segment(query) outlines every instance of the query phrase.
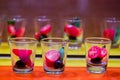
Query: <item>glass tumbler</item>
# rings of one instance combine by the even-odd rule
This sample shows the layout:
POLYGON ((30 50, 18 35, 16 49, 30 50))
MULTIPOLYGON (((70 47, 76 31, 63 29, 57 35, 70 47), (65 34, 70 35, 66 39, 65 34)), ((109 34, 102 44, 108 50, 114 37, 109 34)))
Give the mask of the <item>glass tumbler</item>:
MULTIPOLYGON (((34 39, 35 37, 38 41, 39 42, 41 41, 41 39, 50 37, 51 35, 52 28, 51 19, 50 19, 45 16, 37 16, 36 18, 35 16, 34 23, 34 30, 35 28, 34 39)), ((38 46, 40 46, 40 45, 38 42, 38 46)))
POLYGON ((85 47, 86 57, 87 71, 91 73, 102 73, 106 72, 108 61, 109 56, 109 52, 111 45, 111 40, 106 38, 96 37, 89 37, 85 39, 85 47))
POLYGON ((49 74, 60 74, 64 72, 66 57, 68 45, 68 41, 62 38, 44 38, 46 39, 42 39, 41 44, 42 50, 43 64, 44 71, 49 74))
POLYGON ((70 44, 69 42, 69 49, 79 49, 81 46, 83 38, 83 20, 78 17, 71 17, 73 18, 69 18, 65 20, 64 31, 64 38, 69 40, 70 44))
POLYGON ((26 19, 21 16, 17 15, 19 16, 12 16, 8 17, 7 22, 7 28, 8 36, 11 38, 20 37, 24 37, 25 36, 26 28, 26 19))
POLYGON ((13 71, 16 73, 31 73, 32 72, 34 67, 34 63, 36 51, 37 40, 33 38, 27 37, 21 37, 17 38, 9 38, 8 41, 9 43, 11 56, 12 64, 13 71))
POLYGON ((114 17, 109 17, 111 18, 105 18, 104 23, 104 25, 102 27, 102 36, 106 38, 109 38, 112 42, 112 43, 111 47, 114 48, 118 48, 120 43, 120 20, 114 17))

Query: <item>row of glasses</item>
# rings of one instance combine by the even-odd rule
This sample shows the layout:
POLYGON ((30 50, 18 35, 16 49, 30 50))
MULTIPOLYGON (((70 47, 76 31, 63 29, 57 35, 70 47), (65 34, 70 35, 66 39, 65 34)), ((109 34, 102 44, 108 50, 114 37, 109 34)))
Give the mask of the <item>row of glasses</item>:
MULTIPOLYGON (((15 73, 31 73, 33 71, 34 67, 35 53, 36 55, 37 40, 35 38, 27 37, 19 37, 15 38, 9 38, 8 40, 10 48, 11 57, 12 61, 12 68, 15 73)), ((46 39, 42 39, 41 43, 42 51, 43 63, 43 67, 45 72, 51 74, 59 74, 63 72, 65 67, 66 56, 67 52, 68 45, 68 41, 62 38, 44 38, 46 39)))
MULTIPOLYGON (((35 53, 36 55, 37 40, 34 38, 24 37, 20 37, 18 38, 9 38, 8 42, 9 42, 10 49, 12 62, 12 67, 14 72, 17 73, 31 73, 33 71, 34 67, 35 53)), ((43 61, 43 68, 46 73, 51 74, 60 74, 64 72, 65 67, 66 57, 68 50, 69 44, 68 40, 67 40, 63 38, 45 38, 41 40, 42 55, 43 61)), ((87 71, 91 73, 105 73, 107 68, 108 60, 109 56, 109 52, 111 45, 111 40, 106 38, 98 37, 90 37, 85 39, 85 47, 86 55, 87 71)))
MULTIPOLYGON (((69 49, 79 49, 81 47, 83 36, 83 24, 82 20, 78 17, 71 17, 73 18, 68 18, 62 21, 64 21, 64 27, 63 25, 64 29, 64 32, 63 30, 64 35, 62 37, 68 40, 69 40, 70 44, 69 49)), ((38 16, 40 17, 36 17, 35 20, 35 27, 34 25, 35 29, 35 33, 34 36, 38 41, 38 42, 42 41, 40 40, 44 38, 52 37, 52 33, 54 26, 53 28, 52 20, 48 18, 45 16, 38 16)))
MULTIPOLYGON (((4 23, 3 21, 4 25, 2 25, 1 21, 3 20, 0 20, 0 40, 2 36, 3 26, 5 26, 6 29, 3 29, 7 31, 6 38, 10 38, 23 37, 30 37, 28 36, 36 38, 38 41, 38 46, 40 46, 39 41, 40 43, 41 39, 45 38, 52 37, 53 30, 54 26, 52 23, 52 19, 49 18, 45 16, 38 16, 34 18, 32 22, 33 22, 32 24, 27 22, 30 21, 26 18, 22 16, 18 15, 14 16, 11 16, 7 18, 5 18, 4 23), (33 26, 35 27, 30 27, 33 26), (29 30, 31 29, 32 31, 29 30), (28 25, 29 23, 29 27, 28 25)), ((62 21, 64 21, 64 30, 60 30, 65 34, 62 37, 69 40, 71 43, 70 42, 70 47, 68 48, 72 49, 76 49, 80 48, 81 42, 82 44, 83 33, 83 29, 81 25, 82 25, 82 20, 78 17, 72 17, 74 18, 70 18, 62 21)), ((57 32, 55 31, 54 31, 55 33, 57 32)))
MULTIPOLYGON (((27 37, 25 36, 29 37, 27 36, 34 37, 39 42, 41 41, 41 39, 46 38, 51 36, 51 31, 52 27, 51 23, 51 19, 50 19, 45 16, 39 16, 34 18, 36 19, 33 19, 33 23, 32 24, 27 22, 30 20, 28 20, 24 17, 17 15, 19 16, 16 16, 8 17, 6 21, 7 30, 8 34, 8 38, 11 37, 9 38, 22 37, 27 37), (33 26, 35 27, 31 27, 31 25, 33 26), (31 30, 33 31, 30 31, 31 30), (33 32, 35 33, 32 33, 33 32)), ((40 45, 38 42, 38 46, 40 46, 40 45)))
MULTIPOLYGON (((59 31, 59 29, 57 28, 58 30, 55 30, 54 29, 55 25, 52 24, 52 19, 45 16, 38 16, 33 19, 32 23, 29 23, 28 22, 26 18, 19 15, 17 16, 12 16, 7 18, 6 23, 8 35, 6 36, 11 37, 26 37, 24 36, 28 37, 28 36, 36 38, 38 41, 38 46, 40 46, 39 42, 44 38, 53 37, 54 34, 52 33, 57 33, 57 31, 59 31), (29 26, 27 25, 29 24, 29 26)), ((73 49, 75 50, 80 48, 83 41, 84 27, 85 25, 83 19, 82 19, 78 17, 73 17, 71 18, 67 18, 63 20, 63 24, 65 24, 61 26, 65 29, 64 30, 60 30, 60 31, 64 33, 62 36, 64 38, 70 41, 69 45, 70 43, 69 49, 73 49)), ((112 41, 112 47, 117 48, 119 47, 120 43, 120 21, 117 19, 113 17, 114 18, 106 18, 104 22, 104 25, 102 25, 101 30, 101 36, 107 38, 111 39, 112 41)), ((2 36, 3 22, 2 23, 0 23, 0 27, 2 27, 0 30, 0 36, 2 36)), ((0 20, 0 22, 3 21, 1 20, 0 20)))

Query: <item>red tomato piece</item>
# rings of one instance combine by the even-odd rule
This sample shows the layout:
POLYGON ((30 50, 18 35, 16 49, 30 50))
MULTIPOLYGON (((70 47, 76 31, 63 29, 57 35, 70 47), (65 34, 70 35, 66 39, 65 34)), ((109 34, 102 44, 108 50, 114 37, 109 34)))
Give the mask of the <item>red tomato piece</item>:
POLYGON ((36 32, 34 36, 35 39, 38 39, 40 37, 41 33, 40 32, 36 32))
POLYGON ((25 27, 21 27, 20 30, 19 28, 16 34, 17 37, 21 37, 24 36, 25 32, 25 27))
POLYGON ((64 27, 64 31, 69 35, 75 37, 76 37, 80 35, 80 29, 72 25, 66 25, 68 26, 64 27))
POLYGON ((106 48, 101 48, 101 52, 99 56, 100 58, 104 58, 108 53, 106 48))
POLYGON ((59 51, 55 50, 51 50, 49 51, 45 54, 46 64, 48 67, 53 67, 54 66, 54 62, 60 58, 60 54, 59 51))
POLYGON ((48 24, 44 26, 40 29, 40 33, 44 35, 48 34, 49 33, 50 33, 52 28, 50 24, 48 24))
POLYGON ((20 49, 13 49, 12 51, 15 55, 21 57, 19 58, 24 58, 25 56, 25 58, 30 56, 32 54, 32 50, 20 49))
POLYGON ((9 35, 13 36, 16 35, 16 31, 15 26, 11 25, 8 25, 8 31, 9 35))
POLYGON ((106 29, 105 31, 104 29, 103 36, 103 37, 111 39, 113 42, 115 34, 115 30, 110 29, 106 29))
POLYGON ((94 46, 90 48, 88 52, 88 57, 94 59, 98 57, 99 57, 99 56, 101 53, 101 48, 97 46, 94 46))

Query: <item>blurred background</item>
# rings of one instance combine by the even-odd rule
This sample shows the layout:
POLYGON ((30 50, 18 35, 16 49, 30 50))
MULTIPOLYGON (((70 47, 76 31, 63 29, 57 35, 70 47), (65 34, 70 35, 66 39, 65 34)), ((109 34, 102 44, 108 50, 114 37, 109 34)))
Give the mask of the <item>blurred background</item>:
MULTIPOLYGON (((69 17, 77 16, 81 17, 84 21, 85 25, 84 26, 84 38, 90 36, 101 36, 101 26, 103 23, 103 19, 106 17, 115 17, 119 18, 120 16, 120 0, 0 0, 0 17, 5 21, 9 16, 20 15, 27 18, 28 20, 28 26, 26 27, 30 27, 26 30, 28 30, 27 36, 33 36, 33 32, 34 25, 33 21, 34 17, 39 16, 45 16, 43 15, 50 17, 52 20, 53 18, 54 30, 52 33, 52 36, 62 36, 63 32, 63 19, 69 17)), ((7 40, 7 34, 6 25, 5 23, 3 27, 0 27, 2 31, 2 40, 5 41, 7 40)))

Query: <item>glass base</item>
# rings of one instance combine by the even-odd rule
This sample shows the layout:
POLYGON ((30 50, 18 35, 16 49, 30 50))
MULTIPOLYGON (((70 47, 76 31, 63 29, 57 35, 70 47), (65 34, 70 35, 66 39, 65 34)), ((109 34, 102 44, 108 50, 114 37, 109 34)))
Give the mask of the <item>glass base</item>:
POLYGON ((105 73, 106 71, 106 69, 107 65, 103 63, 104 64, 89 64, 88 62, 87 66, 87 70, 89 73, 98 74, 105 73))
POLYGON ((33 68, 23 69, 13 68, 13 71, 16 73, 26 73, 24 74, 28 73, 31 73, 33 70, 33 68))
POLYGON ((53 71, 55 70, 50 71, 45 69, 43 70, 48 74, 62 74, 64 70, 59 70, 53 71))

